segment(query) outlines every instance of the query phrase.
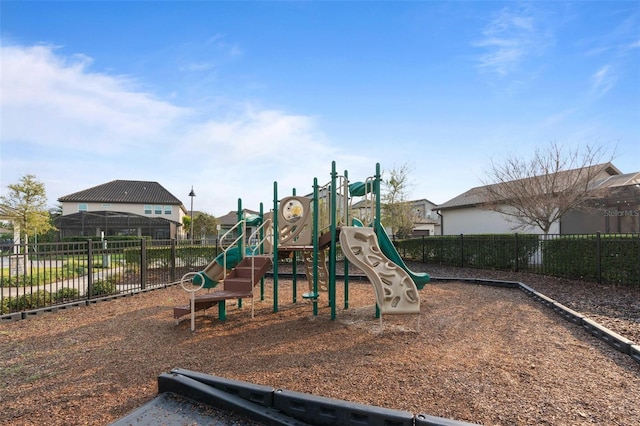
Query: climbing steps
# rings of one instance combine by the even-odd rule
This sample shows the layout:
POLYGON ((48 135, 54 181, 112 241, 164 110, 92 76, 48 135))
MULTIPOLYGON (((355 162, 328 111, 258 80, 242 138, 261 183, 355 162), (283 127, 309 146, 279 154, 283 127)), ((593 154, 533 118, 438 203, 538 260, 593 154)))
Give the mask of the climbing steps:
POLYGON ((304 298, 314 299, 318 297, 318 294, 314 292, 313 286, 314 274, 317 272, 317 290, 319 291, 328 292, 329 282, 328 284, 329 274, 327 264, 327 259, 326 250, 318 251, 317 268, 316 272, 314 269, 314 250, 303 250, 303 256, 305 265, 307 280, 309 284, 309 292, 303 295, 304 298))
MULTIPOLYGON (((237 266, 232 270, 228 274, 222 281, 223 289, 214 291, 204 294, 195 296, 194 301, 194 311, 206 309, 218 305, 219 311, 219 319, 222 320, 226 319, 226 307, 224 301, 231 299, 253 298, 253 288, 271 267, 272 263, 270 256, 255 255, 243 258, 237 266)), ((183 316, 191 313, 191 307, 189 303, 186 305, 178 306, 173 309, 175 319, 178 320, 183 316)))

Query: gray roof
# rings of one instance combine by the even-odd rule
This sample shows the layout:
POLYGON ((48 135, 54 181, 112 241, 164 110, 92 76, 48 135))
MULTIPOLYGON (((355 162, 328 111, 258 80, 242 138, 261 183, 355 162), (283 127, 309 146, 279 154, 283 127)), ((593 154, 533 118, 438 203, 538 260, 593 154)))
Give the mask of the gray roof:
MULTIPOLYGON (((237 211, 231 211, 225 215, 216 218, 220 225, 226 227, 230 227, 234 225, 238 222, 237 217, 237 211)), ((243 209, 245 215, 256 215, 260 213, 249 209, 243 209)))
POLYGON ((618 175, 610 176, 602 180, 598 181, 594 183, 594 188, 610 188, 626 186, 633 185, 640 185, 640 172, 633 172, 635 173, 630 173, 618 175))
POLYGON ((481 187, 475 187, 453 198, 442 204, 437 206, 437 209, 444 209, 476 205, 485 202, 484 190, 484 186, 481 187))
MULTIPOLYGON (((481 186, 475 187, 453 198, 442 204, 437 206, 437 210, 442 210, 458 208, 470 206, 475 206, 486 202, 486 189, 499 184, 493 184, 491 185, 481 186)), ((594 183, 594 189, 598 187, 614 186, 614 184, 620 185, 623 182, 628 182, 633 181, 633 176, 638 173, 633 173, 625 175, 621 175, 619 170, 610 163, 604 163, 590 166, 597 169, 600 168, 611 175, 604 179, 594 183)), ((558 175, 562 174, 573 173, 581 169, 574 169, 558 172, 558 175)), ((627 185, 631 183, 623 183, 627 185)))
POLYGON ((58 202, 91 202, 114 203, 151 204, 176 205, 182 205, 182 202, 158 183, 156 182, 125 180, 116 180, 58 198, 58 202))

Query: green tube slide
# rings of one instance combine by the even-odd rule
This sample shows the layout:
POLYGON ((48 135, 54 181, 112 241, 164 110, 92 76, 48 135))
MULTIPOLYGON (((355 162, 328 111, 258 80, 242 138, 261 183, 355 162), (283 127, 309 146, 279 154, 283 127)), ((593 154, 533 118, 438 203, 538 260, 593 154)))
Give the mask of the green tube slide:
POLYGON ((369 182, 367 185, 365 182, 354 182, 349 185, 349 192, 351 196, 363 196, 371 192, 379 193, 379 185, 377 182, 373 183, 369 182))
POLYGON ((416 285, 416 286, 420 291, 430 280, 430 276, 426 273, 417 273, 410 270, 404 262, 398 252, 382 225, 378 223, 375 230, 380 248, 385 256, 408 273, 416 285))
MULTIPOLYGON (((375 230, 379 246, 386 257, 394 263, 399 266, 407 272, 414 282, 417 288, 420 290, 430 281, 430 276, 426 273, 417 273, 410 270, 404 262, 381 224, 378 224, 375 230)), ((363 223, 358 218, 352 218, 352 226, 364 227, 363 223)))
MULTIPOLYGON (((220 253, 202 272, 202 276, 204 276, 204 283, 203 287, 208 289, 216 287, 224 272, 224 253, 220 253)), ((241 259, 239 255, 240 251, 236 246, 227 251, 226 256, 226 266, 227 270, 235 268, 241 259)), ((200 285, 202 281, 201 275, 195 275, 192 279, 192 283, 195 285, 200 285)))

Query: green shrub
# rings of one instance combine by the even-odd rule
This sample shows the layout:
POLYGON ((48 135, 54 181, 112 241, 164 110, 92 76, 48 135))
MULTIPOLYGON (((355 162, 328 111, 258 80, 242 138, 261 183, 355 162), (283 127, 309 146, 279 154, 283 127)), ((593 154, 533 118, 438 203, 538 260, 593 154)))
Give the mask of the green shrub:
POLYGON ((98 280, 93 283, 93 296, 101 296, 115 294, 118 292, 116 284, 118 277, 114 275, 103 280, 98 280))
POLYGON ((640 284, 640 239, 636 236, 605 235, 595 235, 563 236, 542 242, 543 266, 543 274, 567 278, 596 281, 598 277, 598 270, 600 266, 600 279, 604 282, 618 284, 640 284), (600 244, 600 255, 598 258, 598 244, 600 244))
POLYGON ((176 249, 176 256, 182 266, 196 266, 200 260, 204 259, 207 264, 216 258, 215 251, 215 247, 199 245, 197 246, 181 246, 176 249))
POLYGON ((4 288, 16 286, 16 277, 14 276, 0 276, 0 287, 6 287, 4 288))
POLYGON ((79 292, 76 288, 63 287, 55 292, 53 295, 53 300, 57 303, 63 302, 65 301, 77 299, 79 296, 79 292))
POLYGON ((18 297, 4 299, 1 309, 3 314, 41 308, 52 305, 52 297, 50 293, 45 290, 40 290, 34 293, 25 294, 18 297))
POLYGON ((400 241, 395 243, 401 256, 406 259, 453 266, 473 267, 486 269, 513 270, 524 268, 538 248, 538 235, 502 234, 478 234, 476 235, 454 236, 434 236, 400 241))

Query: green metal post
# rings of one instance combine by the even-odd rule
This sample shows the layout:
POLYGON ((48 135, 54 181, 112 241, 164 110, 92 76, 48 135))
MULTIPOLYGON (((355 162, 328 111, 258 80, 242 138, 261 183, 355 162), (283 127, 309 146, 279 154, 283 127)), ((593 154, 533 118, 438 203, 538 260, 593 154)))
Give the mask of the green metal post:
MULTIPOLYGON (((259 252, 262 256, 264 253, 264 227, 260 227, 259 237, 260 245, 259 252)), ((260 283, 260 300, 264 302, 264 296, 265 284, 264 286, 265 281, 263 276, 260 283)), ((259 205, 260 225, 264 224, 264 216, 263 205, 262 201, 259 205)))
POLYGON ((277 182, 274 181, 274 196, 273 203, 274 201, 273 218, 273 248, 274 252, 273 269, 274 297, 273 308, 273 312, 278 312, 278 242, 279 238, 278 225, 278 199, 277 182))
MULTIPOLYGON (((344 309, 349 309, 349 261, 345 255, 344 258, 344 309)), ((351 226, 351 215, 349 211, 349 206, 347 205, 343 207, 347 210, 347 222, 343 225, 351 226)), ((345 169, 344 174, 344 178, 347 184, 346 187, 347 192, 349 189, 349 173, 345 169)), ((349 201, 349 197, 347 197, 347 204, 349 201)))
MULTIPOLYGON (((381 232, 385 232, 380 223, 381 208, 380 197, 381 178, 380 165, 379 163, 376 163, 376 171, 372 191, 376 197, 375 205, 374 230, 381 230, 381 232)), ((379 318, 381 314, 379 306, 376 303, 375 317, 379 318)))
MULTIPOLYGON (((294 250, 292 253, 293 253, 292 265, 292 272, 293 276, 292 281, 293 303, 297 303, 297 251, 294 250)), ((295 196, 296 194, 296 189, 294 188, 291 195, 295 196)))
POLYGON ((380 224, 380 215, 381 211, 380 196, 380 182, 381 178, 380 169, 380 164, 376 162, 376 173, 374 179, 374 186, 371 191, 374 193, 376 199, 375 206, 374 229, 378 229, 378 225, 380 224))
MULTIPOLYGON (((242 234, 242 238, 239 239, 238 248, 240 252, 239 257, 240 261, 244 256, 244 241, 245 227, 243 224, 238 231, 239 234, 242 234)), ((239 199, 238 197, 237 212, 237 222, 243 221, 242 202, 240 198, 239 199)))
MULTIPOLYGON (((312 235, 313 241, 313 294, 318 295, 318 237, 319 233, 318 224, 318 186, 318 178, 313 178, 313 231, 312 235)), ((318 299, 316 296, 313 300, 313 315, 318 317, 318 299)))
POLYGON ((220 321, 225 321, 226 319, 226 307, 225 300, 220 300, 218 303, 218 317, 220 321))
POLYGON ((336 164, 333 160, 331 174, 330 203, 331 208, 330 213, 330 227, 331 237, 329 259, 329 298, 331 313, 331 319, 336 320, 336 248, 336 215, 337 211, 336 200, 336 179, 337 181, 336 164))
MULTIPOLYGON (((240 198, 238 198, 237 222, 243 221, 242 225, 238 231, 240 235, 239 236, 238 248, 239 250, 239 260, 243 259, 245 255, 246 224, 244 221, 244 215, 242 209, 242 202, 240 198)), ((222 315, 223 310, 223 306, 226 302, 223 300, 218 303, 220 307, 219 315, 222 315)), ((242 299, 238 299, 237 303, 238 309, 242 308, 242 299)), ((220 320, 225 319, 221 317, 220 320)), ((226 316, 226 310, 224 314, 226 316)))

